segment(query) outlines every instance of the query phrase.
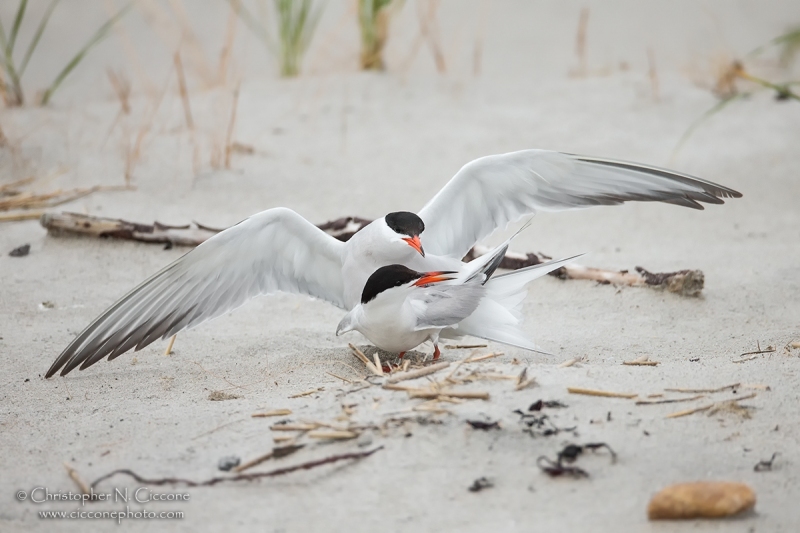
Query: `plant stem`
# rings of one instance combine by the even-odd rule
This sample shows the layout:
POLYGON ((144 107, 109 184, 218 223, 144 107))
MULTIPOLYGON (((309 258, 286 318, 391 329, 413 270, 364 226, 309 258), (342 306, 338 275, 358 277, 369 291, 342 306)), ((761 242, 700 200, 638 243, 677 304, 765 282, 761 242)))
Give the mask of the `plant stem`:
POLYGON ((73 58, 56 77, 52 83, 43 94, 41 104, 46 106, 54 93, 63 81, 82 60, 90 50, 93 47, 104 39, 108 34, 115 23, 120 19, 129 11, 133 4, 132 1, 127 4, 118 12, 102 25, 73 58))
POLYGON ((790 90, 789 84, 779 85, 781 84, 775 84, 766 80, 754 76, 741 69, 736 72, 737 76, 767 88, 774 90, 779 98, 791 98, 800 101, 800 96, 790 90))
POLYGON ((37 46, 46 26, 52 13, 59 1, 60 0, 52 0, 41 20, 32 40, 27 49, 19 68, 19 76, 21 78, 34 51, 37 46))

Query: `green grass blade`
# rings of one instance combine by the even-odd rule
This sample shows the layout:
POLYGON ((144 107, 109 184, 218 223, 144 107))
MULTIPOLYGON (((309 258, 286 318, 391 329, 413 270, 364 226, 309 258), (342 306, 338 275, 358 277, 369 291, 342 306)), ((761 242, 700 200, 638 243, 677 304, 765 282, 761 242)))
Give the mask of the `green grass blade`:
POLYGON ((7 60, 12 54, 18 33, 27 5, 27 0, 20 0, 20 2, 6 47, 6 54, 7 60))
POLYGON ((28 48, 20 65, 18 73, 21 78, 33 53, 42 35, 52 13, 60 0, 52 0, 41 20, 32 40, 28 47, 28 48))
POLYGON ((13 100, 14 105, 22 105, 24 99, 19 76, 14 65, 12 53, 14 44, 25 10, 27 4, 27 0, 21 0, 20 4, 17 11, 11 33, 7 39, 1 23, 0 26, 0 43, 3 49, 3 70, 7 73, 8 81, 6 93, 10 87, 13 96, 13 100))
POLYGON ((748 93, 739 93, 720 101, 705 112, 691 124, 681 137, 672 153, 671 159, 674 159, 677 154, 684 144, 693 133, 701 124, 733 102, 750 95, 748 93))
POLYGON ((324 3, 317 4, 314 9, 312 2, 309 2, 309 7, 310 15, 304 35, 304 39, 303 52, 307 49, 315 33, 316 28, 322 15, 324 3))
POLYGON ((230 4, 238 15, 249 29, 263 42, 270 52, 275 53, 276 47, 265 27, 261 24, 252 13, 246 9, 241 0, 228 0, 230 4))
POLYGON ((782 45, 784 46, 784 54, 787 47, 791 49, 799 44, 800 40, 800 27, 797 27, 790 30, 786 33, 772 39, 765 44, 760 46, 746 54, 748 56, 754 56, 763 52, 767 49, 773 46, 782 45))
POLYGON ((117 22, 129 11, 133 4, 132 1, 127 4, 118 12, 102 25, 58 75, 42 96, 42 105, 47 105, 54 92, 55 92, 63 81, 82 60, 91 49, 106 37, 116 22, 117 22))
POLYGON ((0 48, 2 48, 3 53, 2 55, 4 58, 5 54, 5 50, 7 46, 7 41, 5 32, 2 23, 2 21, 0 21, 0 48))

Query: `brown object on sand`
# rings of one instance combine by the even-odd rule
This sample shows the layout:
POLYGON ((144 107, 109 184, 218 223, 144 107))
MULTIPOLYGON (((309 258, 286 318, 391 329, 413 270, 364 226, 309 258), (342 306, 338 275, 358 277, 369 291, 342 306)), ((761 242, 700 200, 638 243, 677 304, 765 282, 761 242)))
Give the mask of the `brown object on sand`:
POLYGON ((671 485, 663 489, 652 498, 648 506, 648 516, 650 520, 667 519, 718 518, 730 516, 752 509, 756 502, 756 495, 750 487, 742 483, 732 482, 716 482, 701 481, 671 485))

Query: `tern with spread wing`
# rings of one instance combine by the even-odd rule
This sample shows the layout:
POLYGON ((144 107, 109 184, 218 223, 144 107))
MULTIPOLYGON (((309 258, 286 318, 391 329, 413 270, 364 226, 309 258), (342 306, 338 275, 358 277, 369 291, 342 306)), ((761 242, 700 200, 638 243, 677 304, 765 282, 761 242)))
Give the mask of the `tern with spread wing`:
MULTIPOLYGON (((524 215, 602 205, 615 205, 630 201, 658 201, 702 210, 701 203, 722 204, 724 199, 741 197, 737 191, 681 173, 644 165, 540 150, 527 150, 480 158, 465 165, 417 215, 407 212, 390 213, 366 226, 345 243, 334 239, 290 209, 277 208, 258 213, 207 240, 132 290, 106 310, 67 346, 48 370, 46 377, 86 368, 104 358, 111 360, 131 349, 141 349, 156 340, 165 338, 234 310, 253 297, 280 291, 304 294, 327 301, 347 311, 360 304, 365 283, 378 268, 398 263, 418 272, 437 271, 461 271, 466 268, 460 260, 476 242, 524 215)), ((460 332, 481 336, 481 323, 469 321, 475 314, 459 323, 460 332)))

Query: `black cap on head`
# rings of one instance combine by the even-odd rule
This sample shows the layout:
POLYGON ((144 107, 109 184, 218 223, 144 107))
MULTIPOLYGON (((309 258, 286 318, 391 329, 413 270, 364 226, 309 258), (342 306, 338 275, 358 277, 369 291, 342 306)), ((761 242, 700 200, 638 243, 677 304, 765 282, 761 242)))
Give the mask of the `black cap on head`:
POLYGON ((421 278, 423 274, 410 269, 402 265, 396 264, 380 267, 370 276, 365 285, 362 294, 361 303, 366 304, 382 292, 388 289, 406 284, 414 280, 421 278))
POLYGON ((419 236, 424 231, 425 227, 421 218, 414 213, 400 211, 402 212, 393 212, 386 215, 385 218, 387 225, 394 231, 399 234, 411 237, 419 236))

